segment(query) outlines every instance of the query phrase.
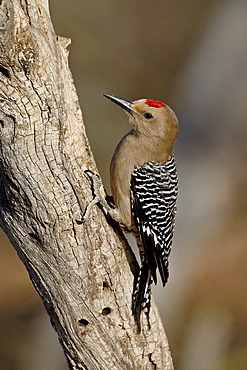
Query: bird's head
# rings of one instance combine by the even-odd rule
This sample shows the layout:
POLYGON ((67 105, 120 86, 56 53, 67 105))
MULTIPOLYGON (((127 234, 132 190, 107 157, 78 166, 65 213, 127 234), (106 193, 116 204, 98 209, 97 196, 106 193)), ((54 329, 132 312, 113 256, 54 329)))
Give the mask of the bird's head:
POLYGON ((163 103, 157 100, 141 99, 130 102, 124 99, 113 96, 106 94, 102 94, 106 97, 123 108, 129 117, 130 122, 133 124, 136 135, 143 135, 155 141, 155 139, 165 141, 171 148, 176 140, 178 133, 178 120, 175 114, 170 107, 163 103))

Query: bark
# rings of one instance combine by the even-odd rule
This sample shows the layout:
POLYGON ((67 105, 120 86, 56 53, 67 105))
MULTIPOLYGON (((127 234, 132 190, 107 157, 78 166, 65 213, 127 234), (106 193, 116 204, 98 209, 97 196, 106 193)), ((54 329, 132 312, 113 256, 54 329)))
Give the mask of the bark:
POLYGON ((172 361, 162 323, 153 301, 150 315, 151 327, 149 331, 144 314, 142 318, 143 333, 138 334, 131 310, 131 298, 135 261, 117 225, 108 220, 98 206, 94 207, 89 221, 81 226, 75 222, 81 218, 86 205, 92 198, 91 182, 83 172, 89 168, 96 172, 95 162, 85 132, 81 112, 72 77, 68 67, 68 53, 66 48, 70 40, 55 36, 49 14, 47 0, 1 0, 0 5, 1 54, 0 59, 0 123, 1 133, 0 156, 0 223, 27 269, 34 285, 42 299, 66 356, 70 369, 173 369, 172 361))

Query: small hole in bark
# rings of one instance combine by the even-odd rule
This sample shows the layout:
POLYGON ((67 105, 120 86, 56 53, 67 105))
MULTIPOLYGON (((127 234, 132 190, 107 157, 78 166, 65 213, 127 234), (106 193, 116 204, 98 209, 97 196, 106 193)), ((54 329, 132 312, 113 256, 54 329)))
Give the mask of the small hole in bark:
POLYGON ((34 233, 29 233, 28 235, 35 240, 39 242, 40 242, 40 240, 38 236, 34 233))
POLYGON ((105 288, 109 288, 110 286, 108 282, 106 281, 104 281, 103 284, 103 290, 105 288))
POLYGON ((2 127, 3 129, 4 127, 4 121, 2 120, 0 120, 0 124, 2 127))
POLYGON ((0 71, 5 77, 10 78, 10 75, 8 70, 2 66, 0 66, 0 71))
POLYGON ((105 307, 104 309, 103 307, 102 314, 103 315, 105 315, 103 316, 110 314, 111 312, 111 308, 107 307, 105 307))
POLYGON ((79 321, 78 319, 79 324, 84 325, 82 326, 86 326, 90 323, 88 321, 84 319, 80 319, 79 321))

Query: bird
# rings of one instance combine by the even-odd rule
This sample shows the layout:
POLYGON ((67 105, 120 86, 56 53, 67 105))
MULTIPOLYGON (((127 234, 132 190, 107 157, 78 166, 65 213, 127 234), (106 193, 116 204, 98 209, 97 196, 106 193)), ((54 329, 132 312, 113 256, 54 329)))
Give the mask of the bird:
POLYGON ((108 94, 102 94, 108 99, 121 107, 127 114, 130 123, 133 127, 120 141, 113 154, 110 166, 110 184, 114 206, 110 205, 103 197, 99 189, 103 184, 98 175, 88 171, 93 180, 94 192, 96 196, 88 207, 83 218, 83 223, 88 217, 92 206, 99 202, 112 218, 117 221, 125 231, 133 233, 136 238, 139 251, 141 264, 138 275, 134 280, 132 299, 132 310, 137 326, 138 332, 141 332, 141 312, 145 311, 148 321, 148 326, 151 327, 149 321, 151 286, 153 282, 157 285, 157 270, 159 274, 164 287, 166 285, 169 275, 168 268, 174 230, 177 198, 178 194, 178 180, 173 147, 178 135, 178 120, 172 109, 161 101, 149 99, 141 99, 130 101, 108 94))

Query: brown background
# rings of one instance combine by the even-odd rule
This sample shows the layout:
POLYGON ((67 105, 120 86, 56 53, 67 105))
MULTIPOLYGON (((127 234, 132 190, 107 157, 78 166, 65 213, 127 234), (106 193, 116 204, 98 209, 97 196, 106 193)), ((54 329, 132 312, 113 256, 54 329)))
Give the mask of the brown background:
MULTIPOLYGON (((156 288, 154 294, 161 313, 170 343, 176 370, 242 370, 247 362, 246 340, 247 326, 247 274, 246 261, 247 227, 246 188, 247 183, 246 158, 247 81, 246 76, 247 54, 246 42, 247 26, 247 8, 244 0, 228 0, 224 1, 206 0, 197 1, 187 0, 119 1, 51 0, 50 5, 53 23, 57 34, 73 39, 70 49, 70 64, 80 99, 88 134, 97 163, 107 189, 109 192, 109 162, 116 144, 129 129, 126 117, 121 110, 102 97, 102 93, 113 94, 131 100, 142 98, 158 99, 170 105, 177 114, 180 121, 180 135, 174 149, 179 173, 180 191, 175 235, 170 263, 170 278, 166 289, 156 288)), ((0 233, 0 368, 4 370, 64 370, 66 366, 62 353, 41 302, 30 282, 27 274, 5 235, 0 233)))

